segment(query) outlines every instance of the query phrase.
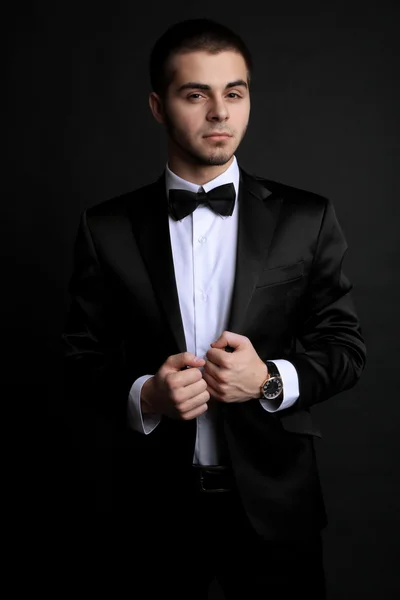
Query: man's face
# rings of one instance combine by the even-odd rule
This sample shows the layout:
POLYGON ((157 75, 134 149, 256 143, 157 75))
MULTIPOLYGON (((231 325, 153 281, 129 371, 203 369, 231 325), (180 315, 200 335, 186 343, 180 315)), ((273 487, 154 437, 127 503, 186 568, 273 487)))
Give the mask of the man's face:
POLYGON ((169 65, 172 73, 172 80, 161 103, 163 116, 162 120, 166 127, 169 140, 169 154, 181 161, 194 166, 225 165, 232 157, 244 136, 248 123, 250 111, 250 102, 247 67, 242 55, 234 51, 226 51, 216 54, 211 54, 205 51, 176 54, 171 60, 169 65))

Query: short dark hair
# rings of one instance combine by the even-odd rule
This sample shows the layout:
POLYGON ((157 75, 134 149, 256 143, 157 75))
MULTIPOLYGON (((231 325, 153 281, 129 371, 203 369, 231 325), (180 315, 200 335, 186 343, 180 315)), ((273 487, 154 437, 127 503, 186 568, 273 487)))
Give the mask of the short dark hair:
POLYGON ((150 54, 150 78, 152 89, 161 96, 164 95, 172 79, 172 74, 168 70, 168 63, 172 56, 178 53, 184 53, 203 50, 213 54, 228 50, 236 51, 242 55, 247 65, 249 83, 253 65, 251 54, 241 37, 226 26, 209 19, 189 19, 175 24, 168 28, 165 32, 156 42, 150 54))

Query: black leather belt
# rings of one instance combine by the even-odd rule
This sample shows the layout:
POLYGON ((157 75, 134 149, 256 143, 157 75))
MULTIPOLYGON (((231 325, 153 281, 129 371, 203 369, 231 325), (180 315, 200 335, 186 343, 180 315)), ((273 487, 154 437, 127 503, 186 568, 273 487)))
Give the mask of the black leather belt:
POLYGON ((205 493, 215 493, 230 492, 234 490, 235 484, 233 473, 229 467, 223 466, 207 466, 193 465, 192 470, 195 488, 198 492, 205 493))

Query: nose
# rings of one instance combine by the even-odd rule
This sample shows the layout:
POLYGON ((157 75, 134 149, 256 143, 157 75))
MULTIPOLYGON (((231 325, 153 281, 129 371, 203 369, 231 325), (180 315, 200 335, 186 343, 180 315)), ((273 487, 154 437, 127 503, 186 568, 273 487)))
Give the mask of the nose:
POLYGON ((227 120, 229 117, 229 113, 228 108, 223 98, 214 98, 211 103, 210 108, 207 115, 207 119, 210 121, 214 121, 221 122, 227 120))

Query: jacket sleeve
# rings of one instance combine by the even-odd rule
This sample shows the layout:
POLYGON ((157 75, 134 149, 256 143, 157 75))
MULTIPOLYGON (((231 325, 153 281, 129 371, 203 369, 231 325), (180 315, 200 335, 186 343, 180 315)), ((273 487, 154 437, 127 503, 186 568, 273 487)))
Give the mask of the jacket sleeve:
POLYGON ((126 368, 124 345, 118 320, 119 311, 112 288, 113 284, 103 267, 89 229, 85 211, 81 218, 75 243, 73 271, 69 286, 70 302, 62 339, 63 385, 69 401, 104 415, 109 419, 117 420, 120 426, 126 423, 126 404, 130 388, 135 378, 135 374, 126 368))
POLYGON ((346 241, 330 201, 327 200, 317 242, 307 290, 302 303, 301 317, 298 322, 297 338, 300 343, 300 350, 289 358, 298 372, 300 394, 296 408, 305 408, 350 388, 357 382, 365 366, 366 350, 352 296, 352 286, 343 271, 343 263, 347 248, 346 241))

